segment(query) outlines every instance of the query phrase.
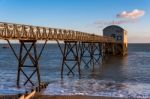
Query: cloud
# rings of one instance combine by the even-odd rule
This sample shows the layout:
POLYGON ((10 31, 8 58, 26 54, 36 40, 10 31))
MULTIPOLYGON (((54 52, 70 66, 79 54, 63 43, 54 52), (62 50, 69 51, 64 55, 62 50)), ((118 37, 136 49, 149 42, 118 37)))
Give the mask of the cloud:
POLYGON ((125 11, 121 12, 122 13, 117 14, 117 18, 122 18, 135 19, 139 18, 145 15, 145 11, 143 10, 134 9, 133 11, 128 11, 130 12, 125 11))
POLYGON ((110 20, 111 21, 107 20, 101 20, 94 22, 94 25, 96 25, 96 27, 101 28, 103 28, 109 25, 120 25, 124 24, 135 23, 139 21, 139 18, 145 15, 145 11, 143 10, 134 9, 133 11, 127 11, 129 12, 125 11, 124 11, 116 15, 116 19, 112 21, 110 20))

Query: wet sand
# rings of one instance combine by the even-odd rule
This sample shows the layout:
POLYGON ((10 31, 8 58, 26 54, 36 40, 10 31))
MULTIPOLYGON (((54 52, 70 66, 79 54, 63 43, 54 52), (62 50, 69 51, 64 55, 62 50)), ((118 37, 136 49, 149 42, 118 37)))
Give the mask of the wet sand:
MULTIPOLYGON (((50 95, 36 95, 33 99, 136 99, 136 98, 121 98, 121 97, 104 97, 104 96, 81 96, 81 95, 72 95, 72 96, 59 96, 58 94, 57 96, 50 96, 50 95)), ((137 99, 138 99, 138 98, 137 99)))
MULTIPOLYGON (((29 99, 149 99, 147 98, 131 98, 133 97, 129 98, 117 97, 111 97, 107 96, 109 97, 105 96, 93 96, 79 95, 41 95, 41 93, 37 93, 32 97, 29 99)), ((0 95, 0 99, 19 99, 19 96, 17 95, 0 95)))
POLYGON ((18 95, 0 95, 0 99, 18 99, 18 95))
POLYGON ((36 99, 128 99, 126 98, 120 98, 112 97, 108 97, 94 96, 48 96, 44 95, 42 96, 37 96, 33 98, 36 99))

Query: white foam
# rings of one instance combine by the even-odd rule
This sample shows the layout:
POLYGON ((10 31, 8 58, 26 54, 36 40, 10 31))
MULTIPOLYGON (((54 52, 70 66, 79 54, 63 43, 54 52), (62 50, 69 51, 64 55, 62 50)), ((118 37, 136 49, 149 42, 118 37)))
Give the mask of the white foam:
POLYGON ((82 95, 99 96, 105 96, 122 97, 126 97, 143 98, 149 98, 150 96, 150 86, 149 84, 131 83, 116 83, 115 81, 111 81, 107 80, 106 81, 102 80, 89 79, 89 80, 84 79, 80 80, 72 81, 67 80, 63 81, 57 81, 49 84, 47 88, 43 93, 45 95, 82 95))

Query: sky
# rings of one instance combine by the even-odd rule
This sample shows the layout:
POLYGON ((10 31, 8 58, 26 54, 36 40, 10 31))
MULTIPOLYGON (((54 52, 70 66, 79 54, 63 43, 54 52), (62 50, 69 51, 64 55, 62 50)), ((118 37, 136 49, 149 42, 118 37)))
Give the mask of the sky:
POLYGON ((102 31, 105 27, 113 24, 121 26, 123 28, 128 31, 128 39, 129 43, 150 43, 150 0, 0 0, 0 22, 7 22, 12 23, 27 24, 43 26, 57 28, 70 29, 75 30, 102 35, 104 31, 102 31))

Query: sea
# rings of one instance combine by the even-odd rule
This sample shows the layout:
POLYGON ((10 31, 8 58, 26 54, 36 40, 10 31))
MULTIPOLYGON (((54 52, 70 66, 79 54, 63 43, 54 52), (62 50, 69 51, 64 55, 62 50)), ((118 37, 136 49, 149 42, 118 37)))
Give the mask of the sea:
MULTIPOLYGON (((47 88, 41 93, 44 95, 78 95, 101 96, 119 97, 134 98, 148 98, 150 99, 150 44, 141 44, 135 43, 137 44, 128 44, 128 55, 124 56, 125 57, 119 56, 109 56, 99 64, 95 64, 94 68, 95 66, 94 72, 91 65, 85 67, 83 63, 81 65, 81 76, 79 77, 76 66, 74 69, 75 71, 74 70, 75 76, 71 75, 67 76, 68 69, 65 66, 64 71, 63 78, 61 77, 61 73, 62 55, 60 50, 57 44, 47 44, 39 60, 39 63, 41 79, 44 82, 49 82, 49 84, 47 88)), ((18 66, 18 61, 12 51, 10 47, 6 48, 7 44, 0 44, 0 95, 12 95, 16 94, 23 93, 29 90, 31 86, 30 83, 26 86, 23 85, 23 82, 27 79, 21 74, 20 84, 21 86, 19 89, 16 85, 17 74, 18 66)), ((18 55, 19 52, 19 44, 12 44, 12 45, 18 55)), ((32 68, 28 68, 24 70, 27 74, 31 74, 34 70, 32 68)), ((42 44, 38 44, 37 47, 38 54, 41 49, 42 45, 42 44)), ((35 74, 32 78, 32 81, 36 83, 37 81, 35 74)), ((26 63, 31 65, 31 62, 26 63)))

